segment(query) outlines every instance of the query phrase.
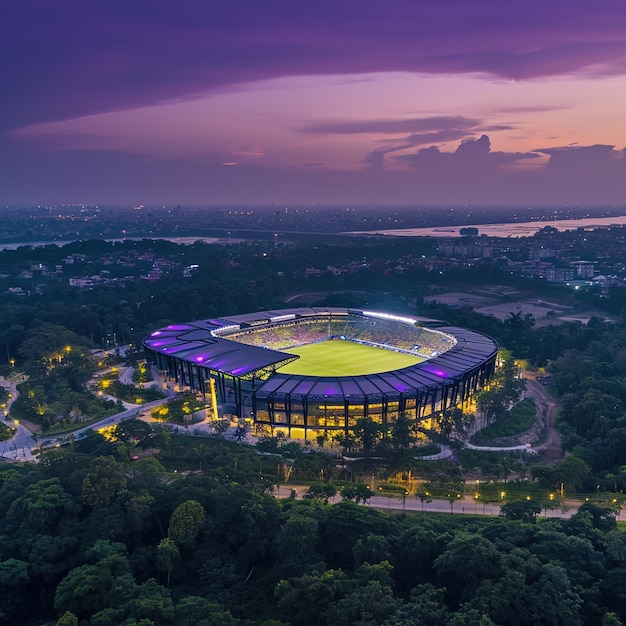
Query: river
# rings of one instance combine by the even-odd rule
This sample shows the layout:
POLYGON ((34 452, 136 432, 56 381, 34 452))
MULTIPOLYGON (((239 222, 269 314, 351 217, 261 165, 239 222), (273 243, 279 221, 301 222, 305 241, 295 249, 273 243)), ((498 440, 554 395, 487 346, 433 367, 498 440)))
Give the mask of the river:
POLYGON ((460 228, 477 228, 480 234, 492 237, 526 237, 531 236, 547 225, 561 231, 573 230, 581 228, 621 226, 626 225, 626 216, 614 216, 564 220, 517 222, 509 223, 465 225, 413 228, 367 231, 354 231, 345 234, 374 234, 396 236, 460 237, 460 228))

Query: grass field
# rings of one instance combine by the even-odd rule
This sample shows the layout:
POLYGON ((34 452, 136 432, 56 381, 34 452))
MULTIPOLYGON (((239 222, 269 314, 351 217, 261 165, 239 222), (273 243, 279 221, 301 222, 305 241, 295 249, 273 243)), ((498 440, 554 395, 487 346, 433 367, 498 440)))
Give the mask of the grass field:
POLYGON ((379 373, 407 367, 425 360, 421 357, 370 346, 344 340, 331 340, 312 344, 289 349, 287 352, 301 356, 298 360, 288 364, 279 369, 280 373, 331 377, 336 376, 352 376, 379 373))

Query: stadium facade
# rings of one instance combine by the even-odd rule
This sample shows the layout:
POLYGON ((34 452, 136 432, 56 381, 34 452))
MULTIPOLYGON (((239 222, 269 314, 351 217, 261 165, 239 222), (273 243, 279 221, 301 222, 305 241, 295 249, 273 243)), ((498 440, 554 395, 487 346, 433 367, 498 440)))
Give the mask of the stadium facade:
POLYGON ((347 433, 359 418, 367 416, 382 424, 393 423, 400 412, 417 421, 425 420, 437 412, 459 405, 484 386, 494 371, 498 347, 493 339, 483 334, 458 327, 444 326, 434 320, 347 308, 299 308, 253 313, 167 326, 155 331, 143 340, 146 357, 178 384, 213 399, 214 408, 222 416, 229 413, 271 427, 273 433, 281 431, 290 437, 312 439, 322 434, 329 436, 347 433), (280 371, 301 357, 288 350, 329 339, 350 341, 413 355, 418 362, 399 369, 356 375, 321 376, 280 371))

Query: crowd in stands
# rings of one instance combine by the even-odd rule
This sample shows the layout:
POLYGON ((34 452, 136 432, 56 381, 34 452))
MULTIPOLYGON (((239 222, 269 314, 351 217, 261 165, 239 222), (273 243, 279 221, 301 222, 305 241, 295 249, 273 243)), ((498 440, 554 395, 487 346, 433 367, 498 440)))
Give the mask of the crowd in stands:
POLYGON ((278 350, 282 350, 335 338, 356 341, 362 343, 394 349, 426 357, 435 356, 451 348, 455 343, 455 339, 443 333, 397 321, 371 318, 363 316, 350 315, 336 318, 319 319, 303 319, 281 324, 276 324, 240 330, 230 333, 226 337, 231 340, 246 344, 278 350))
POLYGON ((240 330, 227 335, 228 339, 247 344, 281 350, 326 340, 330 337, 328 320, 299 320, 298 321, 240 330))

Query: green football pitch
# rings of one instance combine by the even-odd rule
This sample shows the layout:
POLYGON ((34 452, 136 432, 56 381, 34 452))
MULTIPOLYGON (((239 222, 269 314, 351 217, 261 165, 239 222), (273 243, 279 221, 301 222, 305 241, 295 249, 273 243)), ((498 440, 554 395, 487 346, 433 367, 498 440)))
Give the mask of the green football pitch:
POLYGON ((301 346, 284 351, 299 355, 299 359, 280 368, 278 372, 287 374, 329 377, 338 376, 353 376, 379 373, 403 368, 424 361, 422 357, 393 351, 361 344, 345 340, 331 340, 301 346))

